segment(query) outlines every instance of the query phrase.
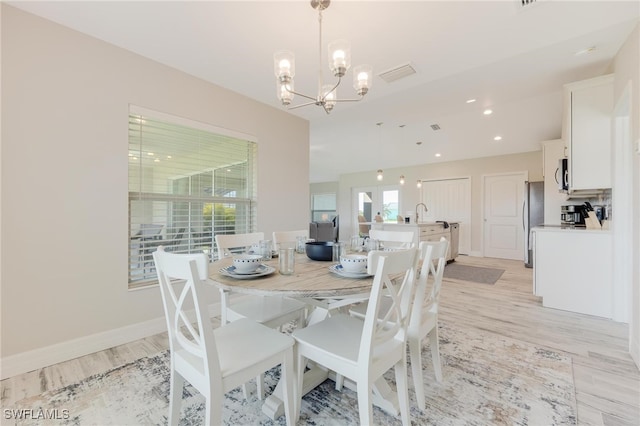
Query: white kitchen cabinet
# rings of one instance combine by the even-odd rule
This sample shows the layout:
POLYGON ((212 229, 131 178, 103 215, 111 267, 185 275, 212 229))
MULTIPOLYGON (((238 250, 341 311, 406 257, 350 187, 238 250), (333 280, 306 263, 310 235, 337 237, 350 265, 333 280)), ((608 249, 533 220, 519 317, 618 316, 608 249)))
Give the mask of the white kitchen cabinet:
POLYGON ((562 172, 559 168, 559 160, 564 158, 564 141, 559 139, 542 142, 543 156, 544 197, 544 225, 561 225, 561 219, 560 213, 561 205, 566 204, 566 195, 559 190, 559 183, 562 178, 562 172))
POLYGON ((547 226, 534 228, 534 294, 541 297, 543 306, 558 309, 608 318, 612 318, 612 234, 608 230, 565 229, 547 226))
POLYGON ((446 257, 447 261, 454 260, 451 254, 451 227, 445 229, 443 223, 397 224, 392 224, 386 223, 382 225, 382 229, 393 231, 410 231, 414 232, 414 242, 417 248, 420 241, 431 241, 438 242, 442 236, 450 242, 447 252, 447 256, 446 257))
POLYGON ((585 190, 591 190, 611 188, 611 123, 613 107, 613 74, 589 79, 564 85, 565 114, 563 128, 563 138, 566 144, 566 155, 568 159, 569 181, 569 192, 585 190))

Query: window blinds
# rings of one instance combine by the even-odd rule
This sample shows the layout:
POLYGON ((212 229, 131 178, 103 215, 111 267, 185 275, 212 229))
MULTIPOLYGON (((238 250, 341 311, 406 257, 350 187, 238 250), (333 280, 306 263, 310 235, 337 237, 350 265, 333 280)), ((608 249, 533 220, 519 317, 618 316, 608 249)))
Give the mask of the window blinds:
POLYGON ((254 232, 256 221, 256 167, 257 145, 250 137, 199 123, 131 106, 129 117, 129 288, 157 282, 152 254, 161 244, 168 251, 187 253, 203 251, 213 257, 217 256, 214 235, 254 232))

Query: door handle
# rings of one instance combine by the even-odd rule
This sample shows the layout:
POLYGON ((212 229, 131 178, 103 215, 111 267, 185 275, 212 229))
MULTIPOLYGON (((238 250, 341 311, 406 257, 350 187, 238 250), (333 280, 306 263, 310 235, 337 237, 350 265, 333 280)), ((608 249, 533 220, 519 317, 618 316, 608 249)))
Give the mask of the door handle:
POLYGON ((522 214, 522 224, 523 230, 526 230, 525 225, 525 209, 526 201, 523 201, 522 214))
POLYGON ((560 169, 558 168, 557 167, 554 175, 554 178, 556 182, 556 184, 559 184, 558 175, 558 173, 560 169))

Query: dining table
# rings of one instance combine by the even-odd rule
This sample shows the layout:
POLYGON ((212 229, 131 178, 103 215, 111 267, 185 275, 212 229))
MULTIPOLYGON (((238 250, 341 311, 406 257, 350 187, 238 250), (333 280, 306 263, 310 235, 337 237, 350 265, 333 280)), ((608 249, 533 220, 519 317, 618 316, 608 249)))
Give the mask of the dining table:
MULTIPOLYGON (((303 253, 296 253, 294 273, 289 275, 280 274, 278 268, 278 258, 262 261, 269 273, 258 274, 252 277, 235 277, 227 272, 233 261, 231 256, 212 262, 209 268, 209 279, 217 288, 233 293, 266 296, 280 296, 293 298, 304 301, 311 308, 305 324, 297 326, 307 326, 322 320, 333 312, 346 310, 350 305, 367 300, 370 294, 374 276, 363 274, 357 277, 336 273, 337 262, 317 261, 310 259, 303 253)), ((397 395, 384 379, 380 379, 374 384, 372 402, 395 417, 400 413, 397 395)), ((304 373, 302 395, 306 394, 330 377, 335 380, 335 374, 318 365, 309 365, 309 369, 304 373)), ((274 421, 284 413, 281 387, 279 383, 272 394, 266 398, 261 410, 274 421)), ((356 391, 356 385, 344 377, 344 386, 356 391)))

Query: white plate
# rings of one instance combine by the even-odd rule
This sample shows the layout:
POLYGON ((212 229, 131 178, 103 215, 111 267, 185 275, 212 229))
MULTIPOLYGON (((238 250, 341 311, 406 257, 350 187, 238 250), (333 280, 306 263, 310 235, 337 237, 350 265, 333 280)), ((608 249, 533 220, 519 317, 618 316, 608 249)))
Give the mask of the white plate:
POLYGON ((337 264, 332 266, 328 268, 332 272, 337 274, 338 275, 348 278, 365 278, 373 276, 365 272, 351 272, 345 271, 341 264, 337 264))
POLYGON ((221 274, 226 276, 238 279, 251 279, 260 277, 265 276, 271 274, 275 272, 275 268, 263 264, 258 267, 254 272, 250 273, 240 273, 236 272, 234 266, 230 266, 219 270, 221 274))

